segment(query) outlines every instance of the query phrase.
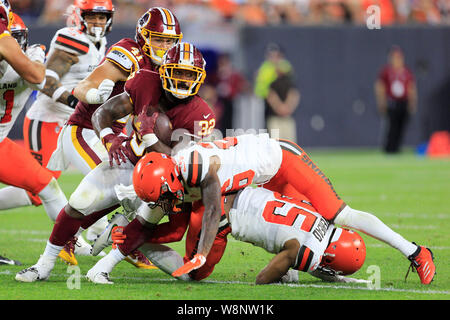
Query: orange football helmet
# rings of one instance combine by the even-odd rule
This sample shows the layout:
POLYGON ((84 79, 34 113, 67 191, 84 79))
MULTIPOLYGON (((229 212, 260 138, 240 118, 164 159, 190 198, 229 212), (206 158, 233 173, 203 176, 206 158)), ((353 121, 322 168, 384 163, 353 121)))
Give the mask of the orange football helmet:
POLYGON ((152 37, 156 37, 173 39, 174 45, 180 42, 183 36, 178 20, 175 16, 169 9, 160 7, 155 7, 150 9, 141 16, 137 23, 136 32, 136 41, 141 47, 146 55, 150 57, 155 64, 160 65, 164 54, 167 50, 163 47, 152 44, 152 37))
POLYGON ((10 27, 11 35, 14 37, 21 47, 23 51, 25 51, 28 45, 28 29, 21 18, 17 14, 13 13, 12 14, 12 21, 10 27))
POLYGON ((200 50, 190 43, 182 42, 174 46, 165 53, 162 63, 159 69, 160 76, 162 80, 163 88, 173 94, 176 98, 183 99, 197 94, 206 76, 206 71, 205 69, 206 63, 200 50), (190 79, 183 76, 181 76, 186 73, 190 74, 190 79))
POLYGON ((183 202, 184 198, 184 189, 183 185, 178 177, 178 172, 177 167, 171 157, 161 153, 151 152, 142 157, 137 163, 133 172, 133 185, 136 193, 141 200, 150 203, 152 208, 159 206, 167 213, 172 213, 175 205, 179 202, 183 202))
POLYGON ((366 255, 366 249, 364 241, 358 233, 351 230, 339 228, 334 228, 330 243, 325 251, 321 261, 320 266, 336 271, 338 274, 347 275, 353 274, 361 268, 364 263, 366 255))
POLYGON ((67 25, 77 27, 80 31, 85 33, 92 41, 97 42, 101 40, 101 38, 111 31, 112 27, 112 22, 114 11, 115 10, 111 0, 74 0, 74 3, 67 10, 67 25), (107 21, 104 27, 93 27, 89 28, 87 23, 85 20, 85 15, 91 13, 98 13, 105 14, 107 18, 107 21))

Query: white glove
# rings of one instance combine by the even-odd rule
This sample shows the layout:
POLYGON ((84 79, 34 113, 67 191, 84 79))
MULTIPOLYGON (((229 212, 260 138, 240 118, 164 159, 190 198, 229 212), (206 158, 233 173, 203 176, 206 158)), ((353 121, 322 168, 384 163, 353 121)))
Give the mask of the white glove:
POLYGON ((112 80, 108 79, 104 79, 100 84, 98 88, 99 89, 92 88, 87 91, 86 96, 86 102, 90 104, 101 104, 105 102, 111 94, 113 90, 115 84, 112 80))
POLYGON ((26 54, 30 60, 35 61, 42 63, 44 63, 45 59, 45 49, 39 44, 35 44, 31 46, 29 46, 26 50, 26 54))

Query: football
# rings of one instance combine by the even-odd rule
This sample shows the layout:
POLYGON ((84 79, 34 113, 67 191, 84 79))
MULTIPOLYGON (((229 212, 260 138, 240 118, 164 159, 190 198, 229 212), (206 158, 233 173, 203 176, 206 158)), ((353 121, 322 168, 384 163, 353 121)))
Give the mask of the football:
POLYGON ((172 129, 172 125, 167 115, 163 113, 159 113, 158 117, 157 117, 154 129, 154 131, 159 140, 168 146, 171 146, 172 129))

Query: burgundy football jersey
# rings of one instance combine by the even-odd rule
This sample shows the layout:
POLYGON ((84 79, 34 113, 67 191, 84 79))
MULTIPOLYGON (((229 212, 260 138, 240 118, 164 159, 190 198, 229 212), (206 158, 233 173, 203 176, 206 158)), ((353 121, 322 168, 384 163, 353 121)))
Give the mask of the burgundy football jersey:
MULTIPOLYGON (((134 108, 133 115, 138 116, 144 108, 153 108, 165 113, 169 118, 172 124, 172 128, 174 131, 178 129, 185 129, 191 134, 201 137, 208 136, 214 128, 215 124, 215 117, 214 113, 207 103, 197 95, 185 100, 177 100, 179 103, 175 105, 168 102, 167 96, 162 87, 162 83, 158 73, 148 70, 140 69, 134 76, 126 82, 125 89, 129 96, 134 108)), ((143 155, 145 151, 139 138, 136 134, 137 130, 133 122, 133 138, 127 142, 127 148, 130 154, 129 158, 134 165, 143 155)))
MULTIPOLYGON (((141 69, 156 70, 156 66, 152 63, 150 58, 146 55, 143 52, 139 46, 134 40, 125 38, 116 43, 109 48, 104 58, 100 64, 105 60, 107 60, 113 63, 130 74, 141 69)), ((100 105, 96 104, 90 105, 80 101, 77 105, 74 112, 68 120, 68 125, 75 125, 89 129, 93 129, 91 121, 93 113, 97 110, 100 105)), ((117 81, 109 98, 117 95, 123 92, 124 90, 125 81, 117 81)), ((121 131, 126 123, 116 122, 113 127, 113 129, 116 133, 121 131)))

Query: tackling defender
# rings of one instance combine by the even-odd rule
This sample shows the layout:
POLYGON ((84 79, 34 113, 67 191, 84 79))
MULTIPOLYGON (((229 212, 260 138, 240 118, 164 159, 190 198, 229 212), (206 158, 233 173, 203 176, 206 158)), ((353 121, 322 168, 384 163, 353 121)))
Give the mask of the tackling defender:
MULTIPOLYGON (((87 220, 94 221, 119 206, 119 200, 115 192, 114 186, 119 184, 130 185, 134 166, 146 148, 151 147, 155 144, 162 145, 153 132, 153 126, 158 116, 158 112, 147 113, 150 106, 157 106, 160 112, 165 112, 172 120, 175 130, 177 125, 182 125, 192 134, 196 134, 196 122, 204 120, 206 114, 214 121, 214 113, 206 103, 196 94, 206 75, 205 68, 205 62, 200 51, 191 44, 185 43, 179 43, 166 52, 159 74, 148 70, 139 70, 125 83, 125 92, 111 99, 97 110, 93 116, 93 126, 102 138, 110 156, 110 163, 106 162, 101 163, 86 176, 69 199, 69 203, 60 213, 43 255, 35 265, 18 273, 15 279, 19 281, 30 282, 47 279, 54 265, 56 251, 76 233, 82 223, 87 220), (111 126, 115 120, 123 117, 129 114, 133 116, 133 126, 134 132, 132 141, 113 133, 111 126), (164 75, 167 69, 171 70, 169 75, 164 75), (138 149, 133 145, 133 141, 137 143, 138 149), (125 100, 130 103, 122 105, 125 100), (170 81, 166 80, 170 75, 170 81)), ((96 282, 101 280, 92 279, 96 282)))
POLYGON ((42 89, 45 73, 43 62, 46 54, 39 44, 28 47, 27 36, 28 30, 21 19, 10 11, 10 6, 8 0, 0 0, 0 67, 1 79, 0 94, 3 98, 0 104, 0 156, 2 160, 0 168, 0 182, 20 188, 39 195, 49 218, 54 222, 58 213, 67 201, 64 194, 49 171, 44 168, 22 147, 8 138, 7 136, 17 118, 24 106, 33 89, 30 86, 42 89), (16 172, 13 168, 21 168, 16 172))
MULTIPOLYGON (((304 194, 311 202, 314 208, 321 208, 321 215, 330 222, 361 231, 392 246, 404 254, 416 270, 422 283, 429 284, 434 279, 435 269, 432 252, 427 248, 411 243, 395 232, 372 214, 352 209, 338 197, 328 178, 314 165, 307 154, 294 143, 286 141, 276 141, 265 135, 245 135, 207 143, 203 142, 191 146, 182 150, 175 155, 172 171, 175 177, 183 176, 177 187, 170 189, 171 201, 183 200, 184 195, 200 194, 205 207, 201 225, 201 235, 195 249, 196 254, 185 265, 175 272, 173 276, 180 276, 203 266, 207 260, 208 254, 216 238, 221 215, 220 196, 237 191, 253 183, 268 186, 272 189, 284 189, 286 196, 299 197, 299 193, 304 194)), ((126 238, 119 247, 123 255, 131 249, 142 245, 147 237, 125 232, 126 238)), ((168 200, 156 198, 143 198, 142 200, 155 202, 168 200)), ((109 266, 103 265, 104 270, 112 270, 109 266)), ((104 272, 100 267, 96 272, 104 272)))
MULTIPOLYGON (((25 146, 33 156, 43 167, 47 167, 51 155, 56 148, 58 136, 62 127, 73 112, 78 100, 71 92, 77 84, 91 73, 104 57, 106 48, 106 35, 111 29, 114 10, 111 0, 76 0, 67 10, 68 14, 67 27, 58 30, 51 41, 46 63, 46 80, 44 88, 39 92, 35 101, 27 112, 25 117, 23 129, 25 146)), ((7 209, 31 205, 40 206, 42 202, 38 196, 23 189, 8 187, 0 190, 0 209, 7 209)), ((90 255, 90 247, 80 236, 76 248, 78 254, 90 255)), ((61 175, 61 171, 51 171, 56 180, 61 175)))

